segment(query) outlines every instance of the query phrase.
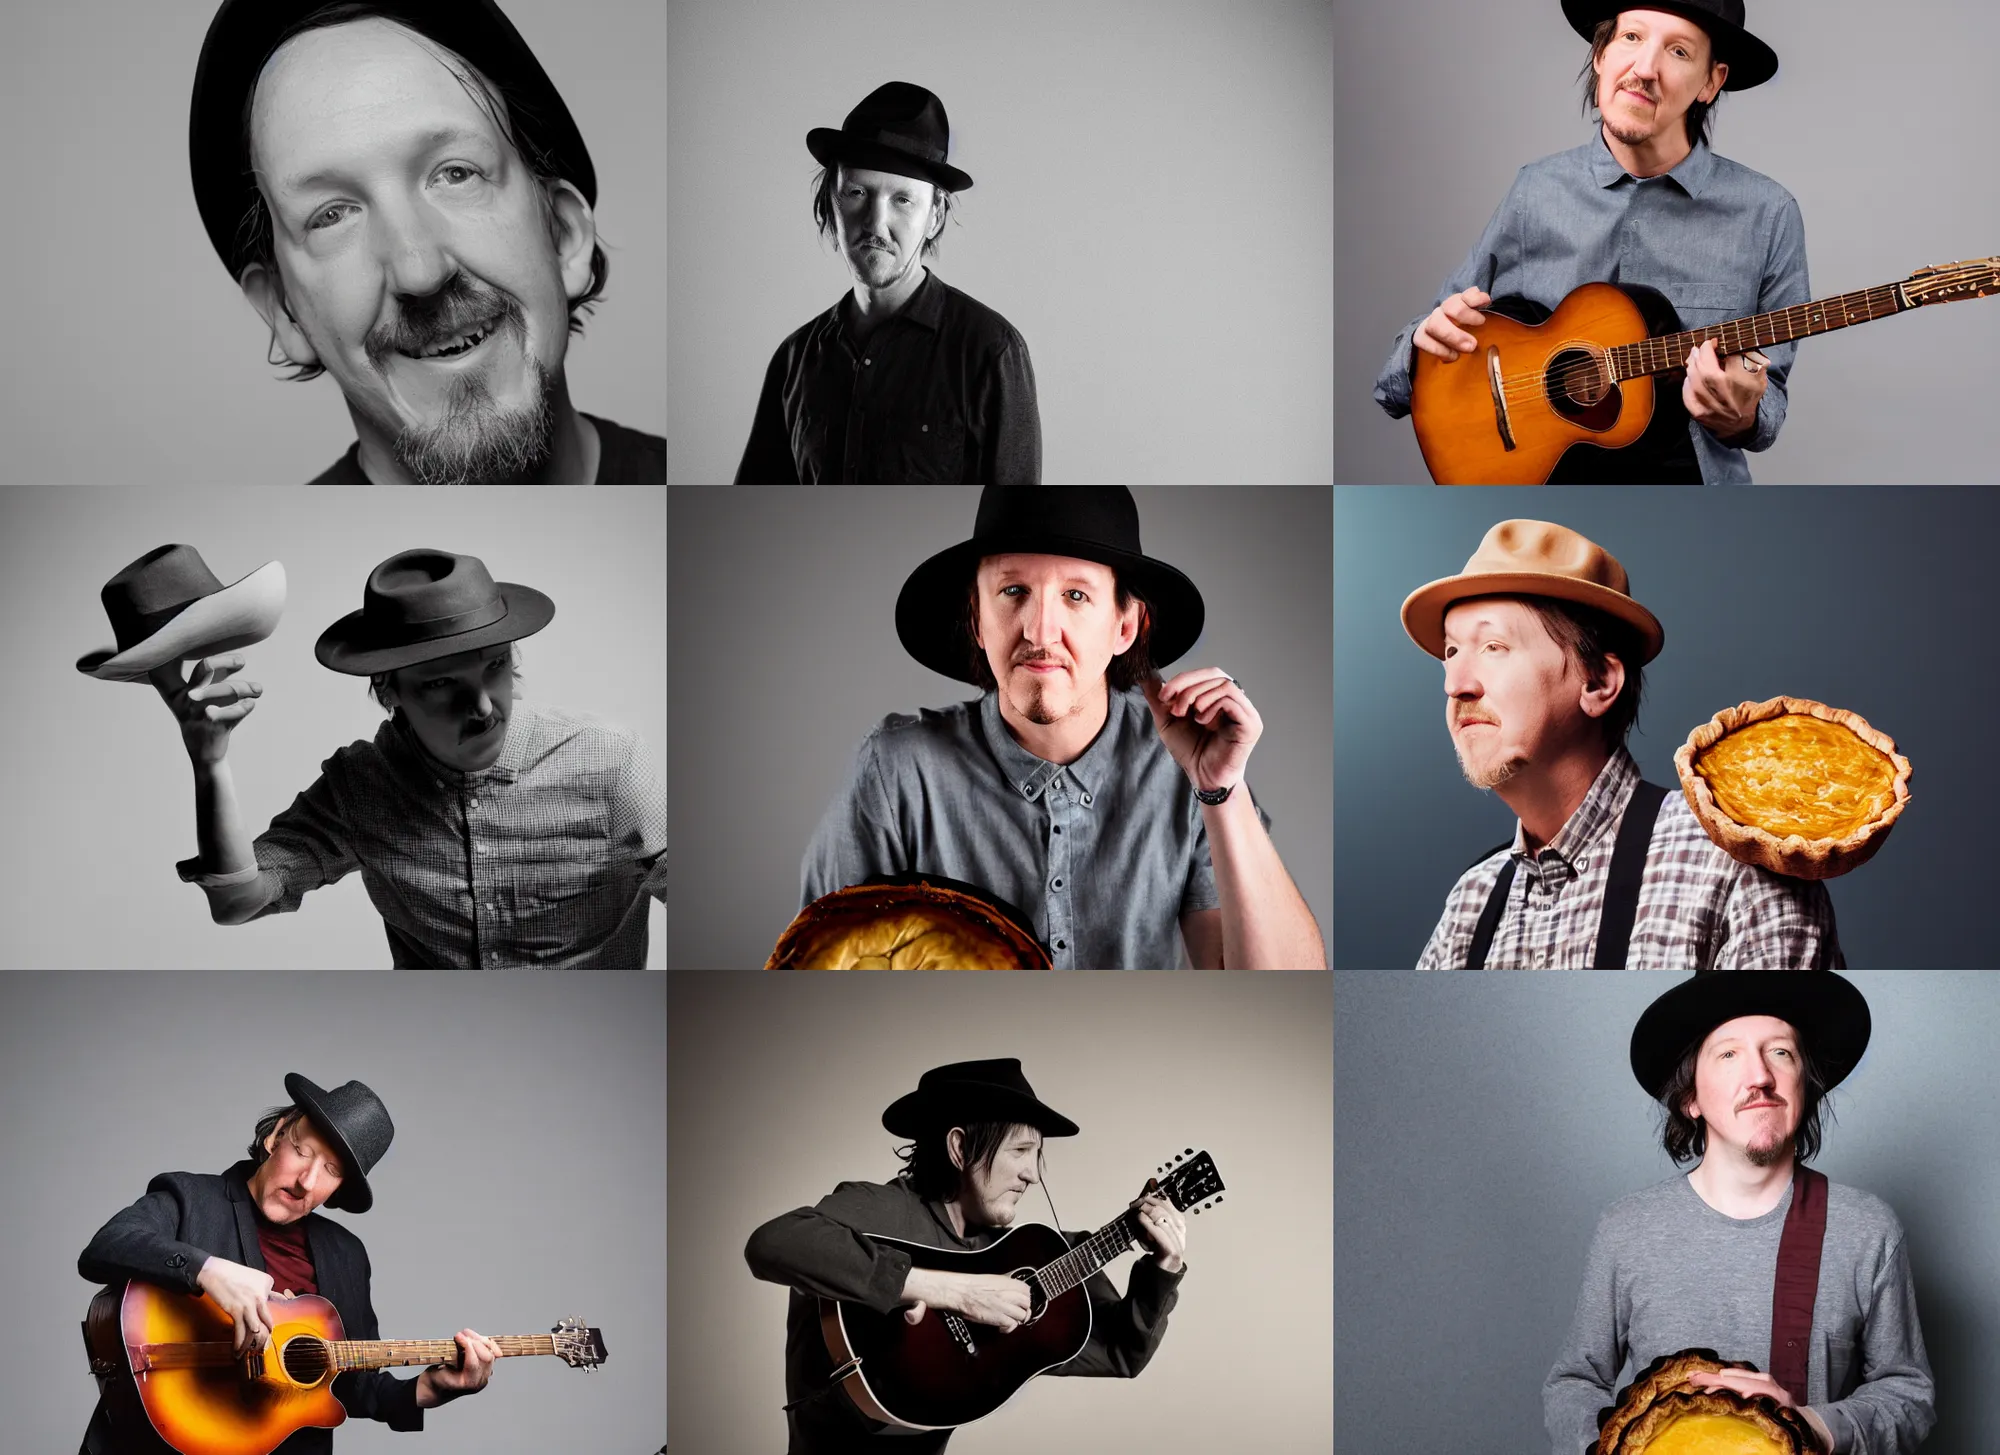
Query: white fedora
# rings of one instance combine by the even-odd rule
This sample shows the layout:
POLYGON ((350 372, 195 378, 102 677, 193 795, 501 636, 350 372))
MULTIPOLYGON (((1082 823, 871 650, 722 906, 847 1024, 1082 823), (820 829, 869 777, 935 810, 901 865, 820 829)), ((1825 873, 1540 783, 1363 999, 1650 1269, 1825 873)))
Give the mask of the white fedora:
POLYGON ((277 626, 286 600, 286 577, 282 562, 272 561, 226 587, 221 584, 191 545, 171 544, 155 548, 119 572, 102 588, 101 599, 117 643, 77 659, 78 671, 106 681, 140 681, 160 665, 201 657, 266 640, 277 626))

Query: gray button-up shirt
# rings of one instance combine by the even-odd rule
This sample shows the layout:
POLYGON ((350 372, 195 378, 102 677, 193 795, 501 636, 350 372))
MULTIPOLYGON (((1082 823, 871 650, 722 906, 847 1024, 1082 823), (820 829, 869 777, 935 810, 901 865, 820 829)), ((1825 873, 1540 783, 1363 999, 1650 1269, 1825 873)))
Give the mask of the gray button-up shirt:
MULTIPOLYGON (((1683 329, 1695 329, 1807 302, 1810 296, 1802 216, 1795 198, 1777 183, 1698 144, 1678 166, 1658 178, 1635 180, 1612 156, 1600 133, 1592 142, 1524 166, 1476 245, 1433 302, 1475 286, 1497 299, 1518 295, 1553 309, 1582 283, 1601 282, 1655 288, 1676 307, 1683 329)), ((1755 429, 1743 448, 1728 447, 1691 419, 1688 426, 1705 484, 1751 483, 1745 450, 1762 451, 1775 442, 1788 408, 1787 381, 1797 344, 1765 349, 1771 363, 1755 429)), ((1412 340, 1428 309, 1400 333, 1376 384, 1374 399, 1394 418, 1409 414, 1412 389, 1412 340)))
POLYGON ((1220 906, 1200 808, 1188 780, 1161 742, 1140 691, 1112 691, 1106 725, 1081 756, 1066 766, 1041 760, 1017 743, 1003 722, 994 692, 944 709, 889 715, 860 745, 850 780, 829 806, 802 861, 802 904, 874 876, 914 872, 938 874, 982 886, 1027 914, 1057 968, 1174 968, 1181 964, 1180 915, 1220 906))

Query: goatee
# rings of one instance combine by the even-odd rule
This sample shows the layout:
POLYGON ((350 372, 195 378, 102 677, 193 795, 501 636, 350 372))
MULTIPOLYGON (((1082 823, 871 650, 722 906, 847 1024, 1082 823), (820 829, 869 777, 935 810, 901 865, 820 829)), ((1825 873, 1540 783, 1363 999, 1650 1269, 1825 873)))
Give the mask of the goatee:
POLYGON ((555 381, 538 361, 529 360, 537 384, 533 403, 518 409, 503 409, 493 401, 483 377, 474 373, 454 381, 443 416, 428 425, 407 427, 399 433, 393 448, 397 458, 418 485, 510 483, 528 480, 547 465, 553 449, 555 421, 555 381))
POLYGON ((1745 1158, 1753 1167, 1768 1168, 1788 1159, 1793 1155, 1793 1139, 1788 1136, 1776 1139, 1767 1144, 1753 1142, 1745 1147, 1745 1158))
POLYGON ((1490 791, 1512 780, 1527 766, 1526 758, 1518 754, 1511 755, 1501 761, 1483 769, 1475 767, 1467 755, 1461 751, 1459 758, 1462 773, 1468 783, 1480 790, 1490 791))

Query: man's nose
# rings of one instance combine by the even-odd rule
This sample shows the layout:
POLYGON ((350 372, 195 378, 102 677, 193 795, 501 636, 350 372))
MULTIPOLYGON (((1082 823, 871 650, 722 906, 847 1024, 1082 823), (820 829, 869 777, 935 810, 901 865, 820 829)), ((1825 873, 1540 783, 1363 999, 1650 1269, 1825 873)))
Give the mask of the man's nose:
POLYGON ((1031 644, 1049 645, 1061 639, 1061 621, 1053 599, 1046 595, 1036 595, 1026 610, 1023 622, 1023 636, 1031 644))
POLYGON ((297 1184, 301 1189, 309 1194, 316 1184, 320 1171, 320 1166, 318 1160, 314 1158, 297 1177, 297 1184))
POLYGON ((490 692, 482 686, 477 692, 473 705, 473 710, 476 717, 482 720, 493 716, 494 706, 490 692))
POLYGON ((1462 653, 1444 662, 1445 692, 1449 698, 1476 698, 1480 693, 1477 676, 1468 657, 1462 653))
POLYGON ((436 292, 458 271, 445 246, 439 221, 432 209, 419 205, 397 205, 392 203, 378 208, 373 219, 373 237, 392 291, 411 297, 426 297, 436 292))
POLYGON ((871 199, 867 214, 868 229, 871 234, 882 241, 890 241, 891 201, 886 195, 878 195, 871 199))
POLYGON ((1662 59, 1662 46, 1657 42, 1642 46, 1634 58, 1631 68, 1632 74, 1639 79, 1650 81, 1658 78, 1662 59))

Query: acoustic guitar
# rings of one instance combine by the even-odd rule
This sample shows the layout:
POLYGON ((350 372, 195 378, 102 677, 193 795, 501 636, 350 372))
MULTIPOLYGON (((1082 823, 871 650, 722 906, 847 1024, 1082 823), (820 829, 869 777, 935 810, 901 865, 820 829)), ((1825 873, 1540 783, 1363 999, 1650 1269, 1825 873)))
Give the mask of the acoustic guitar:
MULTIPOLYGON (((339 1426, 347 1413, 330 1389, 335 1377, 344 1371, 455 1362, 460 1354, 455 1340, 346 1341, 339 1314, 328 1300, 315 1295, 266 1300, 273 1316, 272 1337, 262 1351, 239 1355, 234 1350, 232 1320, 215 1302, 136 1280, 104 1288, 94 1297, 83 1325, 85 1346, 112 1426, 127 1441, 149 1444, 149 1431, 180 1455, 266 1455, 299 1428, 339 1426)), ((607 1357, 600 1330, 566 1319, 548 1334, 495 1336, 502 1356, 554 1355, 574 1368, 596 1369, 607 1357)))
MULTIPOLYGON (((1092 1330, 1092 1313, 1084 1285, 1091 1276, 1141 1241, 1136 1208, 1130 1209, 1074 1247, 1058 1231, 1041 1224, 1017 1225, 981 1251, 950 1250, 871 1234, 871 1241, 907 1251, 913 1266, 965 1274, 994 1274, 1019 1279, 1028 1287, 1031 1311, 1027 1322, 1011 1332, 969 1322, 957 1314, 932 1309, 913 1326, 899 1309, 883 1315, 861 1304, 820 1299, 822 1334, 835 1368, 832 1376, 863 1416, 909 1431, 953 1428, 993 1413, 1032 1378, 1065 1364, 1083 1351, 1092 1330)), ((1188 1150, 1160 1168, 1145 1190, 1162 1194, 1177 1210, 1199 1212, 1222 1201, 1224 1186, 1209 1154, 1188 1150)))
POLYGON ((1647 457, 1672 449, 1687 452, 1686 417, 1675 388, 1658 410, 1657 377, 1683 369, 1689 353, 1713 339, 1721 356, 1770 347, 1932 304, 1990 296, 2000 291, 2000 256, 1922 269, 1901 281, 1685 332, 1668 304, 1653 291, 1592 282, 1573 291, 1539 323, 1508 317, 1504 305, 1473 331, 1479 347, 1451 364, 1417 350, 1411 414, 1427 468, 1437 484, 1542 484, 1556 476, 1589 483, 1650 479, 1647 457))

